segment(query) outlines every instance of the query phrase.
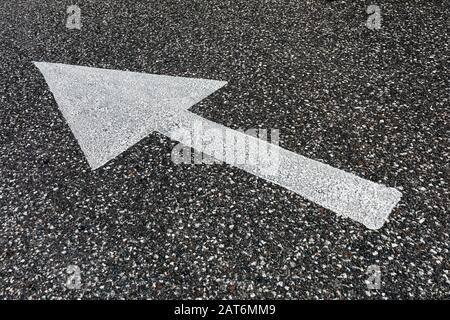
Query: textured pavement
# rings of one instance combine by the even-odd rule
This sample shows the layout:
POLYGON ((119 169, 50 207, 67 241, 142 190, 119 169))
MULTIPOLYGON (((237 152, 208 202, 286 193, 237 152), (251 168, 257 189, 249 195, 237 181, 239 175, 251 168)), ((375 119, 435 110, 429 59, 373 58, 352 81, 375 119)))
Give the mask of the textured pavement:
POLYGON ((46 1, 2 0, 0 10, 0 299, 80 298, 179 299, 198 298, 353 299, 372 298, 450 298, 450 235, 449 146, 450 86, 449 1, 265 1, 261 0, 195 1, 46 1), (192 108, 195 114, 236 129, 279 128, 282 147, 373 181, 399 189, 404 196, 384 227, 374 232, 349 219, 344 219, 286 190, 228 165, 174 165, 169 155, 176 142, 154 133, 93 173, 33 60, 104 68, 228 81, 228 85, 192 108), (82 30, 70 30, 65 27, 67 5, 77 3, 82 9, 82 30), (381 6, 382 30, 368 30, 366 7, 372 3, 381 6), (66 287, 66 267, 76 265, 81 269, 82 288, 73 291, 66 287), (369 265, 381 267, 381 290, 368 290, 365 283, 369 265))

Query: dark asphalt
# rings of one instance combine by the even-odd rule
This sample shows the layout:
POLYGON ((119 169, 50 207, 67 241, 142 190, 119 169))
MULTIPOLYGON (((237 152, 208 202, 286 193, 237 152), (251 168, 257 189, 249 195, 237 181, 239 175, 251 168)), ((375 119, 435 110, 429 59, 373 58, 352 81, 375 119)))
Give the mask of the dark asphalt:
POLYGON ((0 1, 0 298, 137 298, 160 299, 187 298, 307 298, 450 298, 449 228, 450 182, 449 1, 334 1, 316 0, 100 1, 0 1), (403 198, 383 228, 374 232, 348 219, 344 219, 288 191, 229 166, 177 166, 171 162, 170 151, 176 143, 154 133, 100 169, 92 173, 42 76, 30 61, 42 61, 229 81, 227 86, 192 108, 197 114, 234 128, 280 128, 282 147, 402 191, 403 198), (65 29, 66 7, 74 2, 82 8, 82 30, 65 29), (378 31, 366 29, 366 7, 372 3, 382 7, 382 28, 378 31), (381 290, 369 291, 364 282, 369 265, 378 265, 381 270, 381 290), (81 267, 82 289, 69 291, 65 285, 69 264, 81 267))

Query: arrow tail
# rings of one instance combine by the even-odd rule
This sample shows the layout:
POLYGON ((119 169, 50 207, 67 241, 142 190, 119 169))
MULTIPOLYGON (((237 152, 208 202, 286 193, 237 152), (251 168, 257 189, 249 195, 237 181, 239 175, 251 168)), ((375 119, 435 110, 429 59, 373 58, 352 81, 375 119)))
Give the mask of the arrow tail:
POLYGON ((340 215, 350 218, 363 224, 370 229, 378 229, 384 224, 390 213, 400 200, 401 194, 398 190, 381 185, 315 160, 313 160, 257 138, 205 119, 188 111, 173 115, 171 125, 158 128, 159 132, 181 143, 238 168, 290 190, 313 202, 318 204, 340 215), (257 146, 259 150, 265 150, 265 153, 259 152, 259 157, 251 157, 252 146, 257 146), (234 137, 238 140, 247 142, 245 149, 236 145, 236 140, 231 140, 226 137, 234 137), (248 161, 235 161, 238 159, 247 159, 248 161), (249 161, 250 157, 255 161, 249 161))

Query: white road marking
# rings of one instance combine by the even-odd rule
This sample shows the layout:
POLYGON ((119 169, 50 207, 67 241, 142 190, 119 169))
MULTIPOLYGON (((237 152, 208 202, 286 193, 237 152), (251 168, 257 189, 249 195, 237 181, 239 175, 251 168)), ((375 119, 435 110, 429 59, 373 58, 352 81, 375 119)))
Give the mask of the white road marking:
MULTIPOLYGON (((189 139, 180 138, 177 134, 180 128, 192 132, 198 129, 199 122, 205 131, 213 129, 237 136, 245 134, 205 119, 186 110, 222 87, 227 83, 222 81, 165 76, 42 62, 34 62, 44 76, 60 109, 74 134, 90 165, 95 170, 130 147, 152 132, 157 131, 186 145, 207 150, 218 159, 290 190, 340 215, 350 218, 363 224, 370 229, 377 229, 383 226, 390 213, 400 200, 401 194, 398 190, 363 179, 355 175, 308 158, 260 140, 255 143, 266 143, 268 148, 280 157, 276 172, 263 170, 260 164, 237 164, 228 160, 226 155, 235 150, 235 146, 222 139, 216 139, 208 143, 202 141, 194 143, 189 139)), ((249 141, 256 138, 245 135, 249 141)))
POLYGON ((171 115, 187 109, 199 102, 226 84, 227 82, 138 73, 43 62, 34 62, 45 78, 61 111, 75 136, 90 165, 94 169, 99 168, 154 131, 162 123, 166 123, 171 115))

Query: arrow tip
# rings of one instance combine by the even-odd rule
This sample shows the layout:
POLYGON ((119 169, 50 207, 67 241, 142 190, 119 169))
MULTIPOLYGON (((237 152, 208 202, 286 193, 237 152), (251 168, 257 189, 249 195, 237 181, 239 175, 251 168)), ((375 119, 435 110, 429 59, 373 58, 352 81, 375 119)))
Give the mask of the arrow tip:
POLYGON ((34 65, 41 71, 53 95, 58 106, 72 131, 93 170, 97 169, 123 152, 156 129, 164 125, 172 114, 188 109, 225 85, 228 82, 213 80, 170 76, 68 65, 64 64, 33 61, 34 65))

